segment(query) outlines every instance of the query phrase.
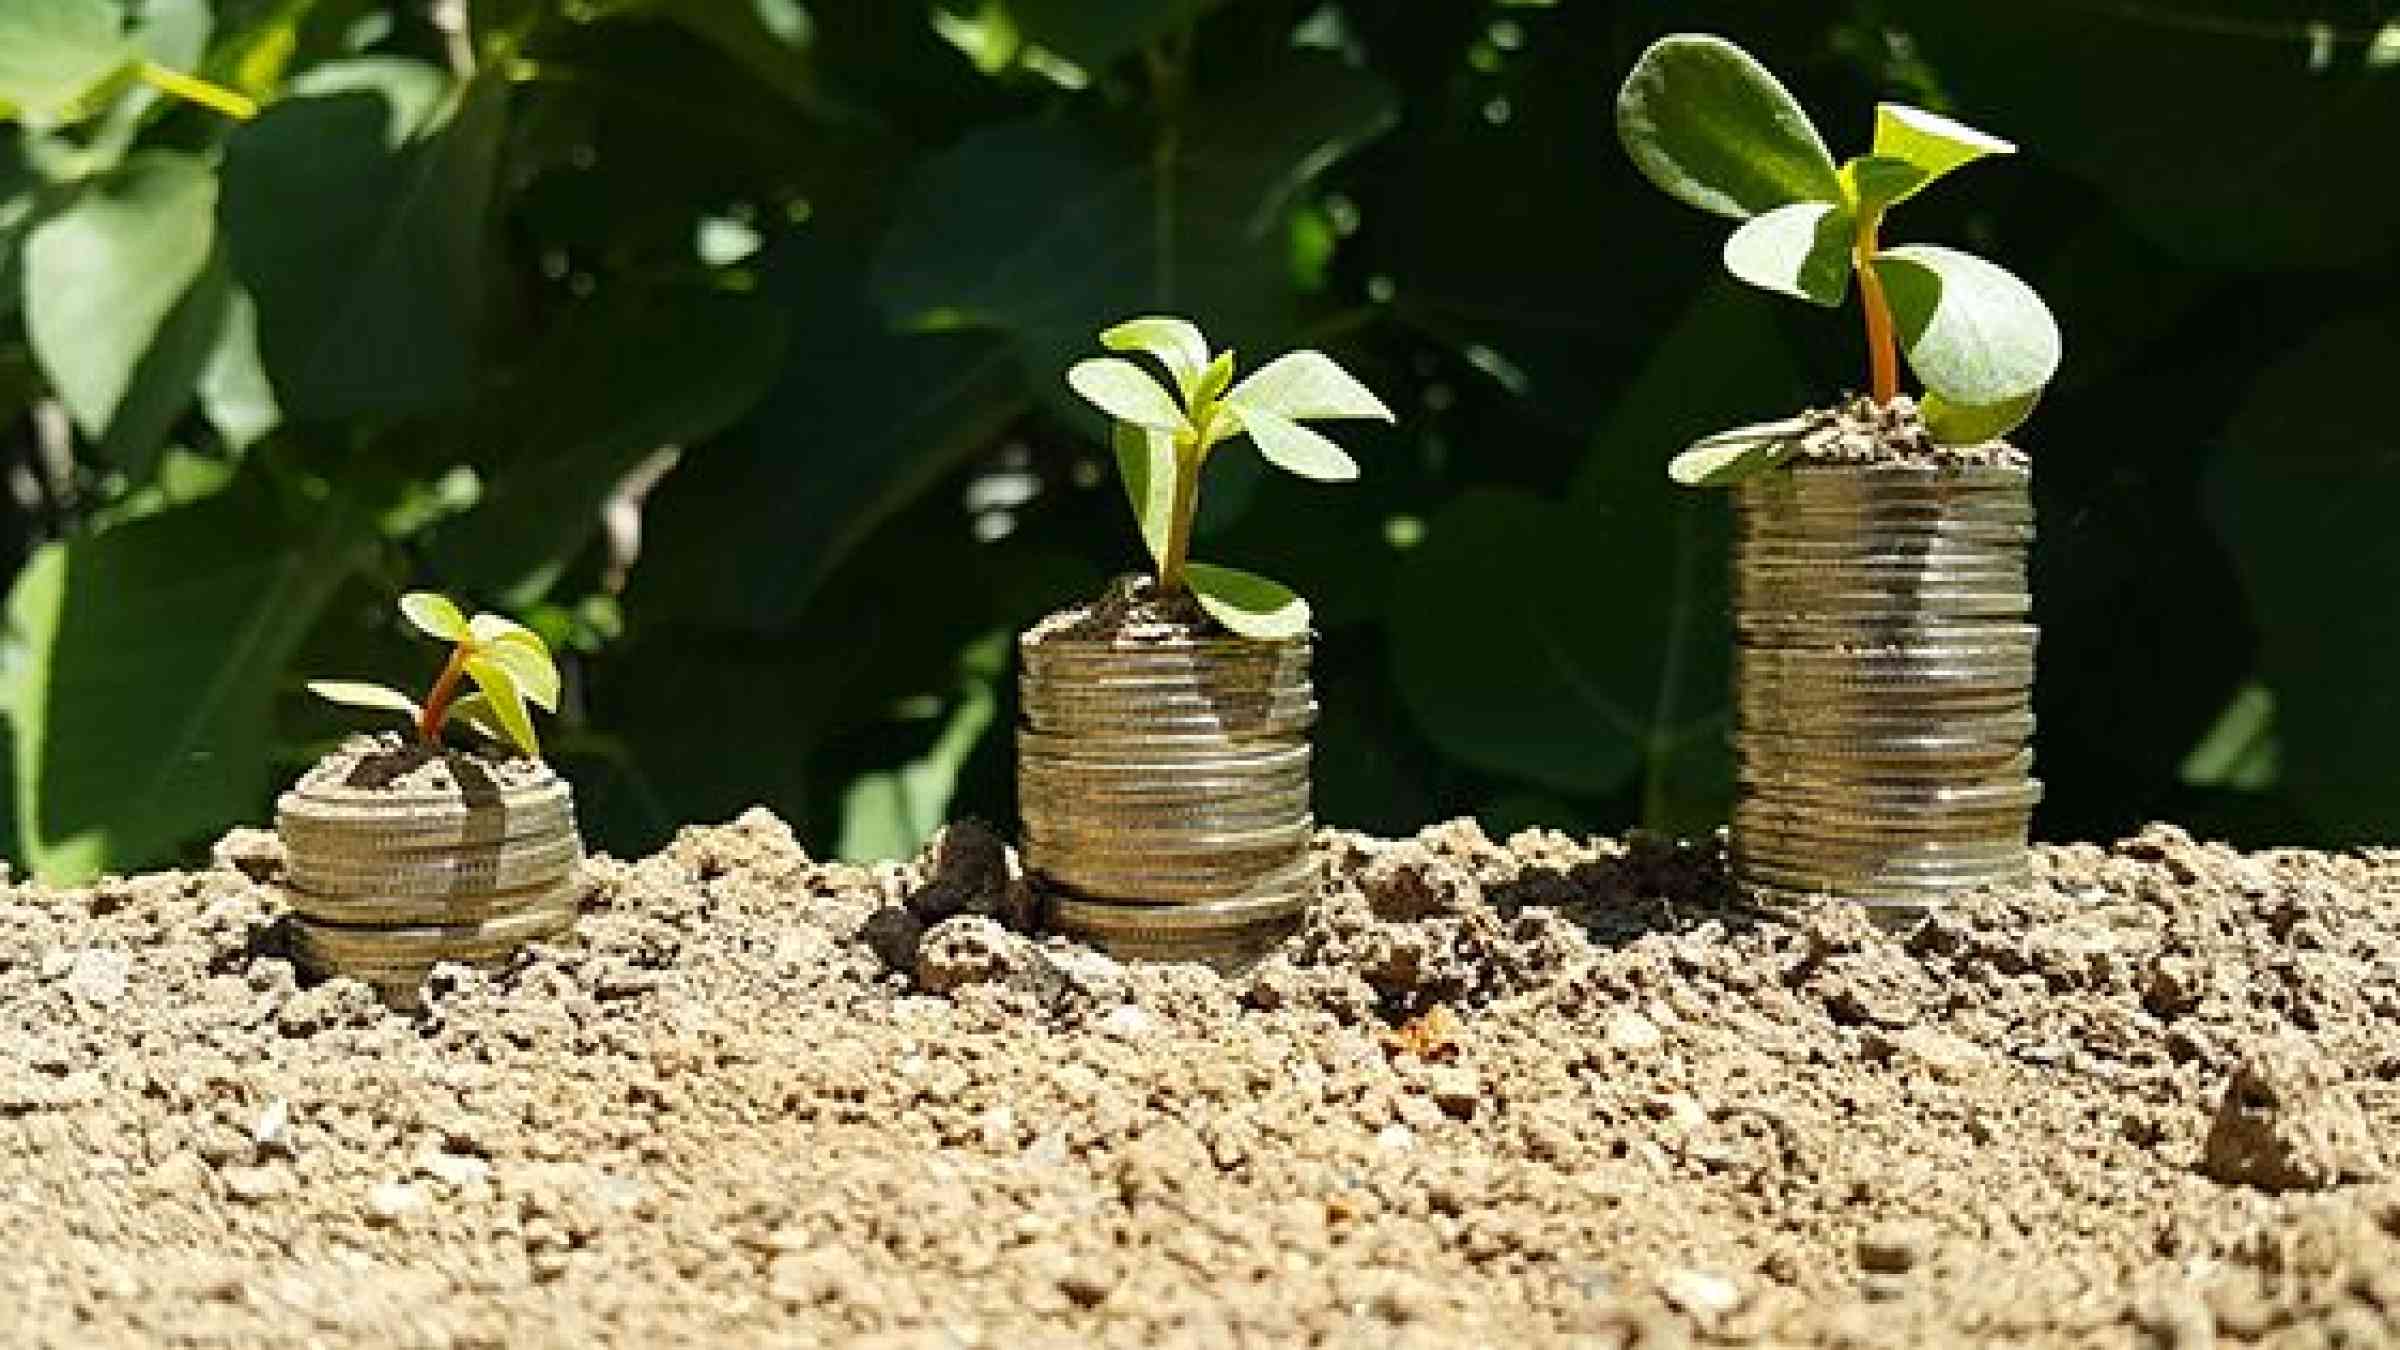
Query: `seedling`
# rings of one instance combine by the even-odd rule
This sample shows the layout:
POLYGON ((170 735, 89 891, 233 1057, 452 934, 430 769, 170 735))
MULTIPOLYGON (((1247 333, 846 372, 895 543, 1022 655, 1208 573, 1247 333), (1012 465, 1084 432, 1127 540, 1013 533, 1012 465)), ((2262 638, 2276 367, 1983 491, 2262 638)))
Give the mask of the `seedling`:
MULTIPOLYGON (((1891 103, 1878 104, 1871 151, 1836 166, 1811 120, 1774 76, 1736 45, 1715 36, 1686 34, 1664 37, 1641 56, 1618 96, 1619 136, 1641 171, 1667 193, 1691 205, 1744 222, 1724 243, 1723 264, 1740 281, 1827 307, 1841 306, 1855 274, 1864 312, 1873 402, 1887 407, 1899 396, 1898 351, 1926 387, 1919 409, 1935 441, 1973 445, 2002 437, 2029 415, 2060 361, 2060 330, 2036 293, 2001 267, 1961 251, 1931 245, 1882 246, 1878 233, 1888 210, 1950 172, 1987 155, 2014 153, 2012 144, 1927 110, 1891 103)), ((1796 452, 1809 423, 1792 419, 1709 436, 1676 458, 1669 473, 1687 486, 1724 486, 1769 470, 1796 452)))
POLYGON ((478 613, 470 622, 446 596, 422 591, 402 595, 398 607, 409 622, 425 634, 452 644, 450 656, 421 706, 401 691, 373 683, 346 681, 311 681, 307 687, 319 696, 343 705, 399 713, 410 718, 423 745, 438 746, 447 725, 455 720, 537 759, 541 751, 526 704, 555 713, 561 677, 541 637, 498 614, 478 613), (476 689, 461 695, 461 681, 471 681, 476 689))
POLYGON ((1098 336, 1111 351, 1147 353, 1168 373, 1173 393, 1133 361, 1117 357, 1086 359, 1070 369, 1066 380, 1077 393, 1114 419, 1112 441, 1120 472, 1163 591, 1189 590, 1209 615, 1237 634, 1262 641, 1293 637, 1308 630, 1307 602, 1280 584, 1251 573, 1188 559, 1201 470, 1214 448, 1244 433, 1268 462, 1304 478, 1342 482, 1358 477, 1356 461, 1330 439, 1300 423, 1313 419, 1394 418, 1373 393, 1324 354, 1306 349, 1279 356, 1234 384, 1234 352, 1212 355, 1198 326, 1177 317, 1142 317, 1119 323, 1098 336))

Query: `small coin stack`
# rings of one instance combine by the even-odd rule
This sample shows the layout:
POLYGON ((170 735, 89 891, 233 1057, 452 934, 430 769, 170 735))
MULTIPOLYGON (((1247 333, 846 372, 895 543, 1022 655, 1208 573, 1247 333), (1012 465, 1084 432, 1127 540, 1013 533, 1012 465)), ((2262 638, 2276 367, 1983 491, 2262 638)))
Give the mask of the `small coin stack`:
POLYGON ((566 932, 576 921, 582 855, 569 786, 541 765, 538 777, 523 783, 476 782, 463 790, 408 792, 350 785, 313 772, 278 801, 277 828, 287 854, 300 962, 316 974, 355 977, 376 987, 389 1002, 412 1003, 426 973, 438 962, 495 966, 526 942, 566 932))
POLYGON ((1737 493, 1734 567, 1736 804, 1733 855, 1740 879, 1770 895, 1836 894, 1897 920, 1922 910, 1953 890, 2025 879, 2030 816, 2041 786, 2030 776, 2035 630, 2025 568, 2034 526, 2027 470, 2008 466, 1931 467, 1803 463, 1747 482, 1737 493))
POLYGON ((1135 643, 1031 633, 1022 643, 1019 791, 1027 869, 1043 892, 1047 923, 1127 959, 1199 961, 1229 969, 1259 954, 1295 927, 1313 889, 1310 729, 1315 713, 1308 637, 1268 642, 1221 638, 1135 643))

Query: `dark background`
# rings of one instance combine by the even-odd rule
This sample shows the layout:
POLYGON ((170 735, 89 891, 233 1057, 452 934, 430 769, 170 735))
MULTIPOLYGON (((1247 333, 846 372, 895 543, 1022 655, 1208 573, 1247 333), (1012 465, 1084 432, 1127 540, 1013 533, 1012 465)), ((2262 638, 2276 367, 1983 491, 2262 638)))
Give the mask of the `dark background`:
POLYGON ((598 845, 623 853, 763 801, 822 853, 894 854, 954 812, 1012 819, 1010 635, 1141 557, 1097 424, 1059 380, 1104 324, 1139 311, 1187 313, 1250 364, 1296 344, 1332 351, 1400 413, 1400 425, 1341 428, 1366 477, 1343 489, 1264 475, 1246 448, 1211 464, 1199 554, 1295 584, 1320 615, 1320 817, 1386 832, 1469 811, 1493 826, 1708 828, 1726 810, 1724 498, 1671 487, 1665 461, 1694 435, 1827 402, 1864 381, 1858 318, 1735 287, 1715 262, 1727 224, 1676 205, 1635 176, 1614 137, 1613 94, 1645 43, 1677 28, 1726 33, 1784 77, 1840 157, 1864 150, 1877 99, 1931 106, 2020 144, 1904 205, 1885 237, 1954 244, 2003 262, 2047 296, 2067 337, 2061 378, 2017 438, 2037 462, 2041 836, 2103 839, 2155 817, 2252 844, 2388 839, 2400 814, 2400 444, 2389 429, 2400 364, 2400 11, 2365 0, 2018 0, 2014 3, 1515 3, 670 0, 471 4, 480 72, 415 125, 397 110, 466 69, 439 11, 414 3, 156 0, 136 20, 198 22, 197 65, 270 103, 250 125, 170 107, 54 133, 15 132, 0 160, 0 429, 14 495, 6 682, 17 859, 58 874, 156 864, 271 810, 272 792, 347 724, 297 687, 328 674, 423 686, 440 654, 398 632, 392 597, 428 585, 542 627, 569 665, 569 707, 546 731, 598 845), (109 283, 24 247, 47 219, 130 194, 127 165, 161 150, 216 176, 209 260, 166 321, 96 332, 139 355, 116 421, 71 428, 27 297, 109 283))

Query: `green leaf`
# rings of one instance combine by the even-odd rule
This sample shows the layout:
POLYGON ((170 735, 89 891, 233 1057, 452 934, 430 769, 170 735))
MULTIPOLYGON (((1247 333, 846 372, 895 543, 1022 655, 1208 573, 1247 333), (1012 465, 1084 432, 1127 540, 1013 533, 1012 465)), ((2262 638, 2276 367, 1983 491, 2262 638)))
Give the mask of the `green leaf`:
POLYGON ((1731 274, 1750 285, 1829 307, 1839 306, 1846 297, 1853 265, 1854 217, 1837 203, 1805 202, 1779 207, 1749 219, 1729 236, 1723 248, 1723 264, 1731 274))
POLYGON ((472 388, 484 290, 487 220, 508 97, 506 74, 492 73, 454 91, 438 70, 415 62, 377 57, 319 66, 293 85, 293 93, 235 131, 227 144, 222 219, 236 272, 256 303, 260 353, 282 409, 295 420, 424 413, 459 406, 472 388))
POLYGON ((1017 32, 1025 39, 1074 63, 1085 71, 1096 74, 1115 61, 1170 35, 1223 0, 1005 0, 1003 7, 1017 32))
POLYGON ((1718 215, 1741 218, 1802 201, 1839 202, 1843 196, 1837 170, 1816 128, 1776 78, 1736 45, 1715 36, 1684 34, 1660 39, 1640 57, 1618 96, 1617 121, 1620 138, 1643 175, 1675 198, 1718 215))
POLYGON ((172 423, 186 409, 224 328, 230 301, 224 273, 215 260, 217 180, 200 157, 169 151, 144 151, 87 187, 69 206, 31 229, 24 251, 25 321, 35 354, 79 427, 136 480, 144 479, 172 423))
POLYGON ((1915 167, 1921 175, 1916 181, 1885 199, 1896 202, 1916 193, 1921 187, 1961 166, 1988 155, 2015 153, 2015 145, 1938 114, 1903 104, 1883 103, 1877 105, 1872 151, 1877 158, 1897 160, 1915 167))
POLYGON ((0 112, 46 124, 91 111, 96 92, 124 75, 140 58, 140 51, 124 32, 122 9, 110 0, 0 0, 0 112))
POLYGON ((2044 388, 2062 358, 2058 326, 2037 294, 2004 269, 1967 253, 1932 245, 1911 245, 1886 249, 1873 262, 1884 285, 1909 364, 1929 390, 1955 406, 1988 408, 2017 401, 2044 388))
POLYGON ((450 706, 447 720, 464 726, 497 743, 504 745, 512 744, 511 737, 494 712, 491 700, 480 692, 470 692, 455 699, 450 706))
POLYGON ((1255 640, 1280 640, 1299 636, 1309 631, 1310 611, 1306 601, 1280 583, 1246 572, 1210 564, 1188 563, 1185 577, 1203 609, 1220 624, 1238 635, 1255 640))
POLYGON ((1121 358, 1092 358, 1077 363, 1067 372, 1067 383, 1083 398, 1117 420, 1171 433, 1192 431, 1191 425, 1173 396, 1137 365, 1121 358))
POLYGON ((1118 422, 1112 426, 1112 442, 1121 480, 1148 553, 1154 564, 1162 564, 1172 526, 1177 455, 1172 435, 1118 422))
MULTIPOLYGON (((1179 153, 1162 158, 1091 126, 1047 116, 974 131, 927 164, 911 182, 874 265, 871 285, 890 315, 911 327, 992 328, 1010 337, 1026 370, 1065 370, 1086 347, 1089 333, 1117 315, 1169 311, 1179 296, 1206 300, 1210 331, 1227 344, 1265 351, 1289 344, 1300 333, 1308 306, 1285 269, 1284 222, 1302 188, 1393 122, 1393 96, 1379 79, 1335 62, 1300 55, 1279 61, 1267 80, 1215 88, 1186 107, 1179 153)), ((1080 411, 1060 390, 1059 406, 1080 411)))
POLYGON ((1808 423, 1800 419, 1787 419, 1728 430, 1704 437, 1671 460, 1668 473, 1674 481, 1688 487, 1728 487, 1780 465, 1796 449, 1808 423))
POLYGON ((1879 210, 1912 193, 1931 178, 1924 169, 1909 161, 1889 156, 1868 155, 1855 157, 1843 163, 1840 173, 1849 200, 1860 210, 1879 210))
POLYGON ((346 706, 399 713, 413 720, 421 714, 418 704, 406 694, 387 686, 366 682, 335 680, 312 680, 305 685, 309 691, 326 700, 346 706))
POLYGON ((161 863, 181 846, 253 815, 268 789, 273 699, 292 655, 363 546, 362 512, 343 488, 293 513, 250 477, 209 498, 37 551, 16 582, 8 604, 11 633, 18 642, 4 692, 14 756, 19 841, 32 868, 46 879, 64 880, 161 863))
POLYGON ((1186 404, 1196 408, 1200 403, 1194 392, 1210 366, 1210 354, 1205 338, 1196 325, 1179 318, 1153 316, 1124 321, 1101 332, 1099 338, 1103 346, 1115 352, 1138 351, 1151 355, 1165 367, 1186 404))
POLYGON ((507 734, 508 741, 529 757, 540 757, 539 741, 526 706, 525 694, 517 683, 514 669, 489 655, 472 657, 465 663, 465 671, 485 697, 493 716, 507 734))
POLYGON ((1299 350, 1279 356, 1240 381, 1223 400, 1243 411, 1262 410, 1288 420, 1348 418, 1375 418, 1389 422, 1396 420, 1388 408, 1367 388, 1326 355, 1312 350, 1299 350))
POLYGON ((235 450, 247 450, 280 424, 282 415, 258 352, 256 306, 245 291, 229 285, 223 327, 194 390, 203 411, 220 436, 235 450))
POLYGON ((843 791, 836 857, 865 861, 909 855, 948 819, 962 773, 999 717, 1000 689, 1007 677, 1014 635, 1004 630, 975 634, 955 662, 956 690, 947 701, 938 732, 922 752, 887 770, 870 771, 852 780, 843 791))
POLYGON ((1222 398, 1231 383, 1235 364, 1235 352, 1228 350, 1220 354, 1206 367, 1187 401, 1195 409, 1222 398))
POLYGON ((1938 393, 1929 392, 1919 402, 1921 415, 1936 440, 1947 445, 1977 445, 2001 439, 2028 418, 2042 397, 2042 390, 2037 389, 2019 398, 1981 407, 1955 404, 1938 393))
POLYGON ((1358 465, 1340 446, 1321 434, 1262 407, 1241 407, 1237 406, 1242 426, 1267 460, 1293 474, 1320 481, 1348 481, 1358 477, 1358 465))
POLYGON ((469 623, 457 606, 444 595, 428 591, 412 591, 401 596, 398 605, 403 616, 420 631, 439 640, 454 643, 467 642, 473 635, 469 623))
POLYGON ((754 408, 776 378, 790 328, 788 312, 770 297, 679 286, 643 286, 622 282, 566 312, 539 341, 516 379, 483 400, 462 434, 474 452, 497 465, 474 508, 443 525, 432 546, 441 573, 462 588, 520 608, 542 599, 598 532, 603 510, 629 474, 662 450, 700 446, 754 408))
POLYGON ((478 653, 506 667, 525 698, 546 711, 555 712, 561 688, 560 675, 546 645, 536 633, 498 615, 478 614, 472 624, 481 647, 478 653))

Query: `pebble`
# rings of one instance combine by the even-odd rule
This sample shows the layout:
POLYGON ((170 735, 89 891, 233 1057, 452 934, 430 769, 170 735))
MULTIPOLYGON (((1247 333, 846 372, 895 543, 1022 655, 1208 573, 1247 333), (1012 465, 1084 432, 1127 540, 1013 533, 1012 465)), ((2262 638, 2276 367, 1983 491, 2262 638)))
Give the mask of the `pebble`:
POLYGON ((470 1156, 438 1151, 426 1155, 418 1164, 420 1172, 452 1186, 462 1188, 480 1184, 488 1180, 491 1173, 491 1166, 486 1160, 470 1156))
POLYGON ((233 1166, 221 1172, 228 1196, 238 1201, 252 1203, 270 1199, 285 1192, 289 1186, 289 1178, 280 1168, 263 1166, 233 1166))
POLYGON ((1461 1120, 1471 1119, 1483 1099, 1483 1085, 1475 1072, 1463 1066, 1436 1066, 1427 1076, 1427 1094, 1448 1115, 1461 1120))
POLYGON ((1651 1019, 1633 1011, 1623 1011, 1611 1020, 1607 1033, 1609 1044, 1622 1051, 1631 1052, 1647 1051, 1659 1045, 1664 1037, 1661 1030, 1651 1019))
POLYGON ((407 1214, 423 1209, 427 1202, 424 1192, 415 1185, 400 1181, 387 1181, 371 1188, 366 1198, 366 1211, 370 1221, 386 1224, 394 1223, 407 1214))
POLYGON ((67 988, 77 997, 87 1002, 102 1006, 112 1005, 123 999, 128 987, 131 960, 125 952, 100 949, 90 949, 74 954, 67 976, 67 988))
POLYGON ((253 1125, 251 1134, 253 1143, 261 1153, 291 1151, 288 1104, 283 1098, 277 1098, 270 1101, 253 1125))
POLYGON ((1132 1041, 1148 1035, 1155 1027, 1155 1019, 1138 1004, 1123 1003, 1112 1009, 1100 1022, 1100 1028, 1104 1033, 1121 1040, 1132 1041))
POLYGON ((1692 1269, 1678 1269, 1663 1276, 1659 1282, 1659 1292, 1667 1302, 1697 1320, 1712 1323, 1733 1310, 1740 1301, 1740 1288, 1728 1277, 1692 1269))

